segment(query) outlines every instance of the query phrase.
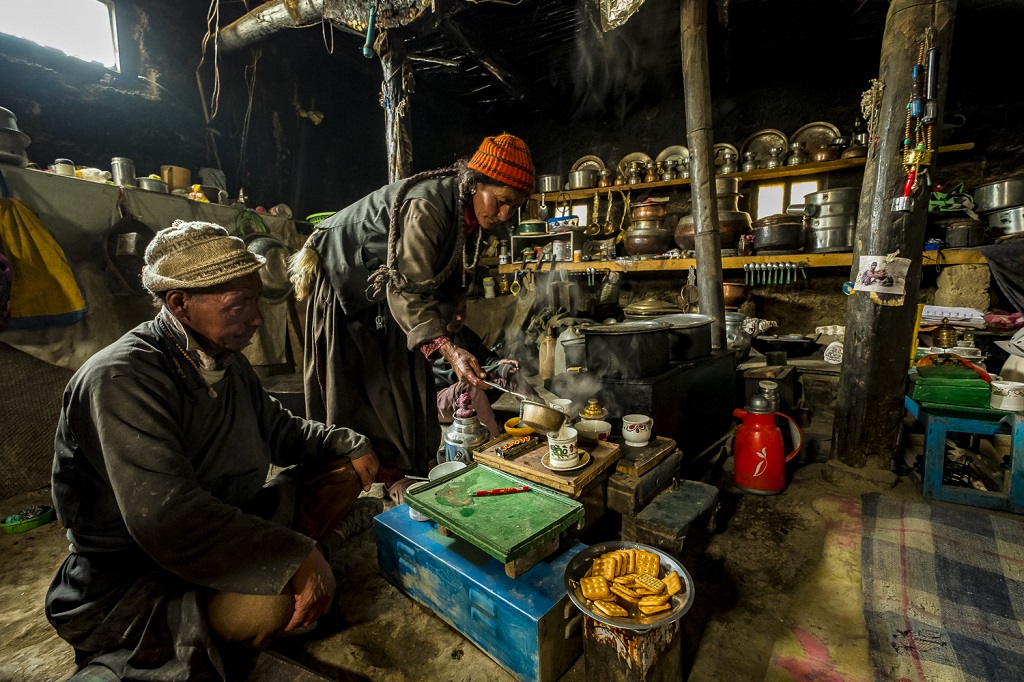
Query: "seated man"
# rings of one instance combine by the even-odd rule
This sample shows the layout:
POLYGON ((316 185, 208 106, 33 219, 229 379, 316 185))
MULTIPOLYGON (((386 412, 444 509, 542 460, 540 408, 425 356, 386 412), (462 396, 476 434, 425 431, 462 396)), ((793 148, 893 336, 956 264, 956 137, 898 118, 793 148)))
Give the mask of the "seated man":
POLYGON ((339 547, 338 523, 351 534, 367 527, 383 501, 355 498, 372 483, 378 464, 365 436, 296 417, 265 392, 242 352, 263 320, 259 310, 262 260, 219 225, 177 221, 158 233, 146 250, 143 283, 161 305, 159 313, 89 359, 71 380, 65 392, 55 440, 52 491, 55 508, 71 542, 70 553, 51 584, 46 599, 46 618, 74 648, 80 671, 75 677, 161 680, 244 679, 253 651, 236 643, 260 645, 271 636, 311 625, 332 607, 336 581, 321 545, 339 547), (293 466, 266 483, 270 465, 293 466))
MULTIPOLYGON (((481 338, 466 325, 466 305, 464 296, 457 301, 440 304, 440 311, 446 322, 446 331, 455 345, 473 354, 480 366, 489 376, 488 380, 504 388, 525 395, 531 399, 543 402, 529 383, 518 378, 519 364, 516 360, 502 358, 486 347, 481 338)), ((460 394, 468 393, 479 420, 489 431, 493 439, 503 431, 503 424, 498 424, 491 404, 501 396, 501 391, 495 389, 484 391, 459 381, 450 364, 442 357, 438 357, 433 363, 439 418, 442 424, 451 423, 456 409, 456 402, 460 394)))

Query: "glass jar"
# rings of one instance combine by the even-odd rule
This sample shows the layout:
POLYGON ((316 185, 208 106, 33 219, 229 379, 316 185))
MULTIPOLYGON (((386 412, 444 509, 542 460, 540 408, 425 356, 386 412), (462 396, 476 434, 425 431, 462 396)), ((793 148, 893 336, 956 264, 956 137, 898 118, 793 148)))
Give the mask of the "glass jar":
POLYGON ((495 281, 493 277, 486 277, 483 279, 484 297, 487 298, 494 298, 496 295, 496 290, 495 281))
POLYGON ((503 274, 498 281, 498 290, 501 295, 505 295, 509 294, 510 290, 510 286, 509 279, 507 274, 503 274))

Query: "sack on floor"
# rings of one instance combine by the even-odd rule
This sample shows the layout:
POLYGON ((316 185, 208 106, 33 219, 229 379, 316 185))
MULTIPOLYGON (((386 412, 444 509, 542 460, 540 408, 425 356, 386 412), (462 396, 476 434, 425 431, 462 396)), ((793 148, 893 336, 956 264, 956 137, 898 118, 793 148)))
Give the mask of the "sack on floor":
POLYGON ((66 326, 76 323, 85 316, 86 307, 84 296, 75 278, 62 248, 50 232, 43 226, 30 208, 18 200, 12 198, 0 173, 0 251, 9 262, 13 277, 10 287, 10 329, 27 329, 54 326, 66 326))

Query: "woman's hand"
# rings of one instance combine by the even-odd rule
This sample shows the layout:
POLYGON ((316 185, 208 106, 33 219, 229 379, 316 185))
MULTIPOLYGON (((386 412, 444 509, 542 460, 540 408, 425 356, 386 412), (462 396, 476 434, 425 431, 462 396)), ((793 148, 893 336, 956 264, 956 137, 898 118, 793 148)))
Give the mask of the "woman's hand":
POLYGON ((364 491, 369 491, 375 479, 380 466, 377 456, 371 451, 351 460, 354 469, 358 475, 364 491))
POLYGON ((314 547, 289 581, 294 593, 295 604, 293 616, 284 630, 289 631, 312 623, 328 612, 332 606, 336 587, 336 582, 330 567, 317 547, 314 547))
POLYGON ((482 389, 488 388, 487 384, 483 383, 482 379, 486 377, 486 373, 481 368, 478 361, 474 355, 450 342, 446 342, 438 349, 442 356, 448 361, 459 380, 474 387, 482 389))

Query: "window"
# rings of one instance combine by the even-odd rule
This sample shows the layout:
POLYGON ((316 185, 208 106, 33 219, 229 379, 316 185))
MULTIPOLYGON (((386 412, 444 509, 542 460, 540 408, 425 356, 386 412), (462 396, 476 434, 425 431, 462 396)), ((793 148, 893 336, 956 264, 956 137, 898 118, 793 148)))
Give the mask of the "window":
POLYGON ((110 69, 119 70, 113 3, 109 0, 4 0, 0 5, 3 16, 0 32, 56 49, 72 57, 89 62, 97 62, 110 69))
POLYGON ((755 220, 768 216, 785 213, 787 207, 793 204, 801 204, 807 194, 819 191, 821 181, 815 180, 758 184, 752 207, 755 220))

